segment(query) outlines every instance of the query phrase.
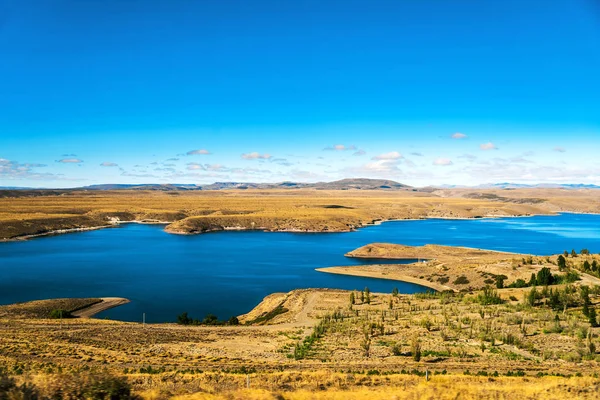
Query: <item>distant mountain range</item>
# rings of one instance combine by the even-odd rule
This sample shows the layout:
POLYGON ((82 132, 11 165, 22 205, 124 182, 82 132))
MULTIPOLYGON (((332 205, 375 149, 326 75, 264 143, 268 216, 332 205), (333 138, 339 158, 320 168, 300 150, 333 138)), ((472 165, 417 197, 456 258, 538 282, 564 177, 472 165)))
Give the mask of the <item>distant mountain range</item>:
POLYGON ((295 182, 265 183, 239 182, 217 182, 205 185, 185 184, 107 184, 87 186, 79 189, 90 190, 118 190, 122 189, 135 190, 153 190, 170 191, 175 190, 179 191, 192 190, 216 190, 239 189, 295 189, 310 188, 320 190, 346 190, 350 189, 367 190, 414 190, 411 186, 406 185, 390 180, 360 178, 356 179, 346 179, 330 182, 304 183, 295 182))
POLYGON ((563 184, 553 183, 531 184, 527 184, 511 183, 505 182, 507 183, 497 183, 481 184, 476 186, 454 185, 441 185, 437 188, 444 189, 460 188, 473 189, 508 189, 531 188, 552 188, 575 189, 600 189, 600 185, 588 184, 563 184))
POLYGON ((330 182, 302 183, 289 181, 277 183, 229 182, 217 182, 205 185, 185 184, 101 184, 69 189, 39 189, 24 187, 4 187, 0 186, 0 190, 14 191, 25 190, 51 190, 58 191, 81 190, 140 190, 173 191, 225 190, 232 189, 301 189, 330 190, 397 190, 431 192, 440 189, 508 189, 531 188, 553 188, 576 189, 600 189, 600 185, 586 184, 553 184, 549 183, 543 184, 495 183, 485 184, 474 186, 450 185, 440 185, 417 188, 390 180, 362 178, 349 178, 330 182))

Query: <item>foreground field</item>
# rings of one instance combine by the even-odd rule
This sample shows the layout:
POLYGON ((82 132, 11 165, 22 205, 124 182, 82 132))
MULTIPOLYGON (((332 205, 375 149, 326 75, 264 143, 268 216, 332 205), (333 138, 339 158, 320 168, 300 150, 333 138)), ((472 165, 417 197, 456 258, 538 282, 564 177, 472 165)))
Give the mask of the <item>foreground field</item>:
POLYGON ((429 218, 473 218, 491 216, 519 216, 567 211, 600 213, 600 201, 595 190, 534 189, 477 191, 471 190, 403 191, 367 190, 335 190, 289 189, 285 190, 239 190, 187 192, 183 191, 166 192, 158 191, 12 191, 0 192, 0 240, 15 239, 51 233, 110 226, 114 223, 128 221, 163 222, 168 224, 166 230, 173 233, 187 234, 226 229, 257 229, 277 231, 349 231, 373 222, 394 219, 429 218))
POLYGON ((0 363, 8 373, 23 381, 44 381, 65 374, 72 376, 90 373, 111 374, 125 378, 137 393, 147 398, 209 399, 214 398, 376 398, 396 396, 400 398, 477 398, 597 398, 599 387, 600 356, 598 352, 600 328, 591 325, 590 310, 598 308, 600 301, 600 287, 582 288, 576 284, 549 287, 491 290, 483 292, 401 295, 331 290, 303 290, 271 295, 251 313, 240 318, 242 326, 185 326, 173 324, 146 325, 89 319, 50 320, 3 313, 0 319, 0 363), (512 294, 504 301, 504 291, 512 294))

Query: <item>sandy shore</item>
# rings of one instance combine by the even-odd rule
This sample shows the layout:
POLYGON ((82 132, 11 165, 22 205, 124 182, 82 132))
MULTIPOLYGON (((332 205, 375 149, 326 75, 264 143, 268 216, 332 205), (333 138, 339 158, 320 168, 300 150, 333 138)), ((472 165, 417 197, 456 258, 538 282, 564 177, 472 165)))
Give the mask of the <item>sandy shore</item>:
POLYGON ((125 298, 113 297, 105 297, 101 298, 102 302, 94 304, 90 306, 80 310, 73 312, 72 315, 81 318, 90 318, 97 314, 101 312, 130 302, 131 301, 125 298))
POLYGON ((424 279, 415 278, 407 275, 395 274, 394 277, 387 276, 377 271, 372 271, 370 272, 353 269, 350 267, 329 267, 325 268, 317 268, 316 271, 320 272, 343 275, 358 276, 358 277, 375 278, 404 282, 416 284, 438 291, 455 290, 451 288, 434 282, 428 281, 424 279))

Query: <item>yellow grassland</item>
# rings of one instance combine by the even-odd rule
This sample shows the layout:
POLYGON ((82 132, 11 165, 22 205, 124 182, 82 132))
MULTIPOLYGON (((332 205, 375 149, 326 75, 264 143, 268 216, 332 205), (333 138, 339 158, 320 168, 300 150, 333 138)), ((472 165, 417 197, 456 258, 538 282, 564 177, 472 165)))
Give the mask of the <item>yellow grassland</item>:
POLYGON ((195 233, 226 228, 305 231, 348 231, 373 222, 395 219, 426 218, 465 218, 546 214, 563 211, 580 212, 600 212, 600 202, 595 190, 530 189, 517 191, 510 190, 500 191, 442 190, 429 193, 414 191, 322 190, 300 189, 296 190, 237 190, 182 192, 136 191, 76 191, 46 196, 0 197, 0 239, 13 239, 52 232, 111 225, 111 221, 143 221, 168 223, 166 230, 173 233, 195 233))

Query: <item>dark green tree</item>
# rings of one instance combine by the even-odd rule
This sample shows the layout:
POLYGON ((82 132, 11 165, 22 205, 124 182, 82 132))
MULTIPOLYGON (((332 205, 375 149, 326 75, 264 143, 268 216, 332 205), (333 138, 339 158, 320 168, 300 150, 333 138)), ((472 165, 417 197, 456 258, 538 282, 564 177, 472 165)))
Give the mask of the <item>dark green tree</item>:
POLYGON ((188 317, 188 313, 187 312, 183 312, 183 313, 177 316, 177 323, 181 325, 188 325, 192 323, 192 319, 188 317))
POLYGON ((598 327, 599 325, 597 321, 597 317, 596 313, 595 308, 590 308, 589 310, 588 317, 589 323, 590 323, 592 327, 598 327))
POLYGON ((202 324, 211 325, 215 325, 218 323, 218 319, 216 315, 212 314, 207 314, 204 319, 203 318, 202 324))
POLYGON ((577 257, 577 252, 573 249, 572 248, 571 255, 573 258, 577 257))
POLYGON ((560 271, 564 270, 566 267, 566 258, 561 255, 559 255, 557 259, 557 264, 559 268, 560 271))
POLYGON ((535 273, 532 273, 530 279, 528 283, 528 286, 535 286, 537 285, 537 281, 535 273))
POLYGON ((538 272, 536 280, 537 284, 541 286, 545 286, 552 285, 554 282, 554 278, 549 268, 545 267, 538 271, 538 272))
POLYGON ((504 288, 504 283, 505 281, 508 277, 506 275, 496 275, 495 278, 496 282, 496 286, 499 290, 500 289, 504 288))
POLYGON ((591 267, 590 263, 586 260, 585 260, 583 264, 583 267, 584 271, 590 271, 591 267))

